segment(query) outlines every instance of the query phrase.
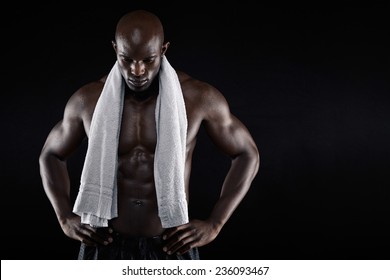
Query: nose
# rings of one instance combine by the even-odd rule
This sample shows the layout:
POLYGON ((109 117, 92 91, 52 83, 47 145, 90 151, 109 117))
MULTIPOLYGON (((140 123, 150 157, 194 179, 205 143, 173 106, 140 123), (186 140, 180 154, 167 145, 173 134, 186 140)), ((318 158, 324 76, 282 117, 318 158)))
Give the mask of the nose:
POLYGON ((142 76, 145 72, 145 66, 143 62, 141 61, 139 62, 135 62, 131 64, 131 71, 132 75, 137 76, 142 76))

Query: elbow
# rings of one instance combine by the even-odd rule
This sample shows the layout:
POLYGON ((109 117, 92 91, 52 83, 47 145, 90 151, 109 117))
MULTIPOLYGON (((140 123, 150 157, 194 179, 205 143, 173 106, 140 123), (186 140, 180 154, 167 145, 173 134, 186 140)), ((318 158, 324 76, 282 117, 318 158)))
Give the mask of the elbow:
POLYGON ((252 171, 253 177, 258 173, 260 166, 260 154, 259 150, 256 145, 253 143, 249 145, 242 152, 232 158, 234 159, 238 158, 244 162, 248 169, 252 171))
POLYGON ((52 154, 44 147, 41 151, 39 157, 39 165, 41 166, 45 164, 49 159, 52 154))
POLYGON ((39 157, 39 165, 42 166, 46 160, 47 156, 47 154, 44 149, 43 149, 40 154, 39 157))
POLYGON ((39 168, 41 172, 42 174, 42 172, 48 164, 50 156, 50 154, 44 149, 43 149, 40 154, 39 157, 38 164, 39 162, 39 168))
POLYGON ((251 153, 253 160, 254 170, 254 174, 258 174, 257 173, 260 167, 260 154, 259 150, 256 145, 253 145, 252 151, 251 153))
POLYGON ((55 162, 62 161, 60 162, 64 161, 64 160, 54 153, 44 148, 41 152, 39 156, 39 161, 38 159, 40 169, 42 170, 42 169, 51 164, 55 161, 55 162))

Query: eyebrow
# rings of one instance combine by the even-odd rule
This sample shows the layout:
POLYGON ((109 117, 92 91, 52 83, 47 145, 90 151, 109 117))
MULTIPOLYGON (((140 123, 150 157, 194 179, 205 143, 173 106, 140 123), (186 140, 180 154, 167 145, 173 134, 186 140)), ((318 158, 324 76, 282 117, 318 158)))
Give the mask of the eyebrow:
MULTIPOLYGON (((143 60, 146 59, 152 59, 157 57, 159 55, 156 54, 152 54, 154 55, 151 55, 147 57, 143 58, 143 60)), ((131 57, 123 53, 119 53, 119 55, 127 58, 131 58, 131 57)))

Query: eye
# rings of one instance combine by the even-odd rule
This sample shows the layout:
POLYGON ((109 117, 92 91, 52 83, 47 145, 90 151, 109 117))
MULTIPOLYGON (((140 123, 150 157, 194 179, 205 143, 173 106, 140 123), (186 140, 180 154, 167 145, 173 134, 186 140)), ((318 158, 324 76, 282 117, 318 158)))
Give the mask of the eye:
POLYGON ((154 56, 153 58, 148 58, 143 60, 144 62, 145 63, 149 63, 147 64, 152 63, 153 63, 155 59, 154 56))
POLYGON ((127 57, 122 56, 121 58, 124 62, 129 63, 133 62, 131 61, 133 60, 127 57))

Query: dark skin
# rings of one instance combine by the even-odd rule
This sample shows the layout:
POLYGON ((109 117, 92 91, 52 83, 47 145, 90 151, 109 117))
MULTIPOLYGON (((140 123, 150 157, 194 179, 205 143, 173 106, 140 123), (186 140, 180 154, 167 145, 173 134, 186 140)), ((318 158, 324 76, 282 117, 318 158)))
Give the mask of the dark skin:
POLYGON ((65 107, 63 119, 56 124, 49 134, 40 155, 40 169, 44 189, 54 209, 62 229, 67 236, 91 246, 98 244, 108 244, 113 241, 112 230, 126 235, 137 236, 151 236, 162 235, 166 242, 163 249, 169 254, 184 253, 192 248, 204 246, 214 240, 246 194, 259 168, 259 152, 247 128, 230 111, 228 103, 220 92, 210 84, 197 80, 182 72, 178 74, 185 102, 188 122, 186 163, 185 168, 185 187, 188 201, 192 157, 199 129, 203 125, 208 135, 217 148, 231 158, 231 166, 222 185, 220 195, 207 220, 192 219, 186 224, 166 229, 162 228, 158 214, 153 172, 153 162, 156 142, 155 119, 154 113, 158 89, 158 74, 162 58, 169 46, 169 42, 164 42, 164 32, 160 21, 156 16, 145 11, 134 11, 122 17, 118 23, 113 44, 122 75, 126 83, 125 98, 119 144, 118 189, 118 217, 111 220, 107 232, 98 231, 90 226, 81 223, 80 217, 72 212, 73 206, 70 195, 70 182, 66 164, 67 160, 89 134, 90 123, 96 103, 101 93, 106 78, 90 83, 82 87, 72 95, 65 107))

